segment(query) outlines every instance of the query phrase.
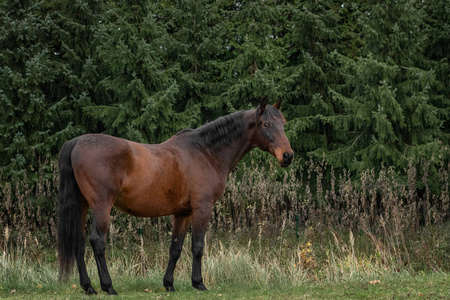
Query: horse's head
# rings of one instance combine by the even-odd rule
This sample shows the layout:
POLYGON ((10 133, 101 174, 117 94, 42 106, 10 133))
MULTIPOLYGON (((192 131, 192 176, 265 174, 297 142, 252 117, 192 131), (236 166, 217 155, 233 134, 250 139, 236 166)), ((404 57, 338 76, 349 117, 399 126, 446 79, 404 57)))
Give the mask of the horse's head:
POLYGON ((252 129, 253 130, 253 142, 255 146, 264 151, 267 151, 277 159, 282 167, 286 167, 290 165, 293 159, 294 153, 286 136, 284 130, 285 119, 280 110, 281 104, 281 100, 279 100, 272 106, 267 104, 266 100, 262 100, 259 106, 257 107, 255 116, 256 120, 255 125, 252 129))

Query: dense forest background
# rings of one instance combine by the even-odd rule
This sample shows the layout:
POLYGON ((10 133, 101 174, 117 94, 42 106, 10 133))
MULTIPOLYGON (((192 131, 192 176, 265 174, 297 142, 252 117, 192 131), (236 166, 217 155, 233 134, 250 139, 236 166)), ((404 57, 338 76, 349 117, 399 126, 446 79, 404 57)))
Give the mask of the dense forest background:
POLYGON ((446 0, 346 1, 228 1, 164 1, 20 0, 0 0, 0 179, 3 183, 24 180, 32 185, 41 176, 52 178, 53 168, 50 163, 55 161, 60 148, 64 142, 83 133, 98 132, 146 143, 160 143, 184 128, 195 128, 222 115, 256 106, 262 96, 274 102, 280 97, 284 100, 282 109, 287 119, 286 132, 296 154, 304 162, 310 159, 326 160, 337 171, 346 169, 356 179, 365 170, 392 167, 400 178, 405 177, 408 166, 426 161, 429 183, 435 192, 439 192, 438 170, 448 164, 450 129, 450 2, 446 0))

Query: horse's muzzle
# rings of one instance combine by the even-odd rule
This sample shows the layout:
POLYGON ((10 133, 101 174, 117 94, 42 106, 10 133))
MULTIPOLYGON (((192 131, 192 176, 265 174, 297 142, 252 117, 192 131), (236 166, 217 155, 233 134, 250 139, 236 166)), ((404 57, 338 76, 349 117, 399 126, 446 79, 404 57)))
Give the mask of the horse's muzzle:
POLYGON ((294 152, 284 152, 283 155, 283 161, 279 164, 283 167, 288 167, 292 162, 294 154, 294 152))

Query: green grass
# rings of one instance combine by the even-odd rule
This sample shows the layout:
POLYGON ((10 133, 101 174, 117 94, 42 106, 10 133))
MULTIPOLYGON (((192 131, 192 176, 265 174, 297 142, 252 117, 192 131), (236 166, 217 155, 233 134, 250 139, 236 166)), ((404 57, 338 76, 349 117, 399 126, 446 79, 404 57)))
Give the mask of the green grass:
MULTIPOLYGON (((131 279, 127 278, 121 281, 116 278, 116 288, 120 295, 116 299, 168 299, 286 299, 411 299, 449 299, 450 293, 450 275, 445 273, 437 273, 433 274, 420 274, 412 276, 408 274, 401 274, 372 278, 381 282, 372 284, 370 278, 333 282, 314 282, 306 281, 300 285, 280 288, 275 286, 263 287, 247 283, 244 288, 238 284, 228 285, 216 285, 210 286, 208 291, 200 292, 190 287, 189 282, 184 280, 177 285, 178 289, 175 293, 165 292, 161 284, 156 282, 152 278, 148 281, 142 278, 131 279)), ((33 286, 23 286, 14 292, 3 287, 0 290, 0 297, 15 299, 66 299, 93 298, 85 295, 80 287, 72 288, 72 283, 59 285, 55 284, 45 285, 41 287, 33 286)), ((103 291, 97 298, 102 299, 108 297, 103 291)))
MULTIPOLYGON (((208 234, 203 260, 203 279, 210 291, 200 292, 191 287, 190 278, 192 259, 190 251, 190 235, 186 240, 184 249, 175 271, 175 283, 176 293, 165 293, 162 281, 168 258, 169 240, 141 240, 129 245, 108 244, 107 260, 114 286, 119 294, 119 299, 139 299, 144 297, 150 299, 342 299, 450 299, 450 277, 448 261, 448 234, 429 240, 429 234, 411 244, 404 244, 410 249, 406 252, 400 252, 379 254, 372 241, 362 234, 354 235, 348 232, 323 234, 319 240, 316 234, 309 236, 306 231, 300 241, 293 233, 285 232, 274 235, 261 236, 208 234), (410 264, 405 264, 406 260, 395 257, 408 252, 410 264), (423 248, 422 244, 435 246, 423 248)), ((19 247, 5 245, 0 250, 0 298, 27 299, 71 299, 88 298, 78 285, 78 274, 75 270, 67 283, 59 283, 55 248, 29 246, 19 247)), ((89 275, 96 290, 100 292, 99 298, 108 297, 101 291, 95 263, 91 248, 87 247, 86 261, 89 275)), ((384 249, 389 245, 387 240, 384 249)))

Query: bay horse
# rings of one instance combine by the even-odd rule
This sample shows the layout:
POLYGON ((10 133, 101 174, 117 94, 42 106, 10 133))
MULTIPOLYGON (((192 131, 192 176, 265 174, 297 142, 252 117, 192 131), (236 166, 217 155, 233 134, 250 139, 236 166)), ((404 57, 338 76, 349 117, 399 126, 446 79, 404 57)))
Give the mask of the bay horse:
POLYGON ((257 147, 272 154, 283 168, 291 164, 294 153, 284 132, 285 119, 280 111, 281 99, 271 106, 263 99, 257 108, 236 112, 219 118, 196 129, 183 130, 168 140, 160 144, 142 144, 102 134, 86 134, 66 142, 61 148, 58 165, 60 177, 57 233, 60 279, 66 279, 72 268, 75 260, 78 268, 81 286, 87 294, 97 294, 88 276, 84 259, 85 251, 85 225, 87 212, 91 207, 93 217, 91 233, 89 239, 93 249, 100 279, 101 289, 111 295, 117 294, 112 285, 105 258, 106 235, 110 219, 110 212, 113 206, 126 213, 141 217, 155 217, 173 215, 173 226, 169 259, 163 282, 167 291, 174 291, 173 278, 174 269, 182 250, 182 246, 188 226, 191 225, 192 241, 192 287, 206 291, 201 274, 201 262, 203 251, 205 234, 215 201, 223 194, 228 174, 251 149, 257 147))

